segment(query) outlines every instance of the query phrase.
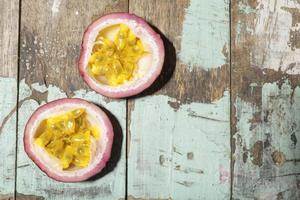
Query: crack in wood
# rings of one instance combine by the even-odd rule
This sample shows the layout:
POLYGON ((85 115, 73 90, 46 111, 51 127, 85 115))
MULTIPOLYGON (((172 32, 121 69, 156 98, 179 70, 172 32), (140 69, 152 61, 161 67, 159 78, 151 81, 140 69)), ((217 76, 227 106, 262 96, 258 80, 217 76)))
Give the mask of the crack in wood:
POLYGON ((30 164, 26 164, 22 165, 20 165, 16 168, 22 168, 30 166, 30 164))
POLYGON ((186 187, 190 187, 195 183, 193 182, 186 181, 180 182, 176 181, 178 182, 175 183, 182 185, 186 187))
POLYGON ((190 110, 189 109, 189 113, 188 116, 195 117, 195 118, 199 118, 203 119, 208 120, 219 122, 224 122, 228 123, 230 121, 228 120, 223 120, 212 118, 199 115, 195 112, 190 110))

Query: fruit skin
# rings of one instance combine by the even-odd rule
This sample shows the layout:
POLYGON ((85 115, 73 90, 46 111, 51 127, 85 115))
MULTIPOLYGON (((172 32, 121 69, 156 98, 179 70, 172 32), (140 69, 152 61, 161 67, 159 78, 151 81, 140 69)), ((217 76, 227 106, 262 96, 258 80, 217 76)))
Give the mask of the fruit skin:
POLYGON ((79 71, 84 80, 92 89, 101 94, 108 97, 113 98, 122 98, 136 95, 149 87, 156 79, 159 75, 162 69, 164 61, 165 53, 163 42, 159 34, 154 31, 147 22, 145 22, 142 18, 135 15, 123 12, 119 12, 115 13, 112 13, 101 17, 89 25, 87 29, 84 34, 81 49, 79 63, 79 71), (109 87, 96 82, 89 76, 86 70, 86 66, 88 62, 88 57, 87 53, 89 42, 89 38, 90 34, 96 31, 99 32, 96 28, 98 24, 104 23, 109 20, 115 20, 118 19, 123 20, 122 23, 126 24, 126 20, 135 22, 138 26, 143 28, 153 39, 158 49, 158 62, 156 66, 150 66, 155 68, 150 77, 141 84, 134 85, 134 87, 130 86, 123 88, 120 85, 120 88, 117 87, 113 89, 109 88, 109 87))
POLYGON ((25 151, 29 157, 43 172, 47 174, 47 176, 61 182, 78 182, 86 180, 99 173, 106 165, 111 155, 111 152, 114 134, 112 125, 110 120, 107 116, 99 107, 94 104, 82 99, 76 98, 65 98, 61 99, 55 100, 44 105, 40 107, 32 114, 25 127, 23 140, 24 146, 25 151), (30 140, 35 120, 39 119, 41 114, 45 113, 48 109, 63 105, 64 104, 77 104, 88 109, 95 110, 93 111, 97 112, 98 117, 102 119, 107 130, 106 133, 102 133, 103 135, 105 134, 107 138, 106 148, 103 151, 101 160, 91 169, 89 169, 81 175, 77 176, 67 175, 69 176, 63 176, 57 173, 51 172, 49 168, 39 159, 32 150, 30 140))

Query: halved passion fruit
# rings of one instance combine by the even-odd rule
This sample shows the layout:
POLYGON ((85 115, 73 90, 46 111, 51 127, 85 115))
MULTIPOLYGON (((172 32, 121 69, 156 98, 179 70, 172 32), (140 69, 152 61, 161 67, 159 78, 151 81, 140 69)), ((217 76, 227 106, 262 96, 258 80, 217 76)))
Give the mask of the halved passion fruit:
POLYGON ((83 78, 90 87, 97 92, 103 95, 114 98, 120 98, 135 95, 141 92, 147 88, 153 83, 160 73, 163 65, 165 52, 162 40, 158 34, 141 18, 131 14, 125 13, 113 13, 100 18, 91 24, 87 29, 83 37, 81 53, 79 63, 79 69, 83 78))
POLYGON ((25 128, 24 137, 24 148, 29 157, 34 161, 36 165, 50 177, 56 180, 64 182, 76 182, 85 180, 93 176, 101 171, 105 167, 106 163, 110 157, 113 138, 113 130, 111 122, 105 113, 97 106, 84 100, 83 99, 61 99, 53 101, 42 106, 35 111, 27 123, 25 128))

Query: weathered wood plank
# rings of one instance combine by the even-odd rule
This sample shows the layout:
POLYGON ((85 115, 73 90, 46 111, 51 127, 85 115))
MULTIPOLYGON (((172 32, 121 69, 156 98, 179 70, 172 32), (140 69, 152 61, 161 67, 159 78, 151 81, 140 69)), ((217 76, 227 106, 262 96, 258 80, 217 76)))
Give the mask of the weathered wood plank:
POLYGON ((22 1, 21 40, 20 84, 19 101, 20 99, 18 133, 19 131, 17 174, 17 192, 22 194, 31 195, 33 194, 49 200, 66 199, 116 199, 125 197, 125 174, 126 164, 125 147, 126 133, 121 131, 126 129, 126 101, 111 101, 89 90, 82 81, 77 69, 77 64, 82 36, 85 29, 89 23, 96 18, 107 13, 115 11, 127 11, 128 7, 128 2, 124 0, 115 1, 111 0, 101 1, 94 0, 84 1, 65 1, 67 0, 39 1, 26 0, 22 1), (112 157, 107 168, 94 180, 73 184, 66 184, 54 181, 41 172, 26 155, 23 149, 22 137, 25 124, 31 114, 38 106, 47 102, 62 97, 78 97, 86 99, 96 103, 111 111, 115 118, 116 135, 113 147, 112 157))
POLYGON ((0 199, 5 198, 14 198, 15 171, 16 141, 16 113, 17 93, 18 55, 18 41, 19 11, 19 0, 13 0, 11 1, 1 1, 0 4, 0 72, 0 142, 0 149, 2 161, 0 167, 0 199))
POLYGON ((300 95, 299 46, 299 22, 300 6, 299 1, 271 0, 258 1, 254 0, 233 1, 232 7, 232 97, 233 147, 233 199, 299 199, 300 168, 299 163, 300 147, 296 140, 300 135, 300 95))
POLYGON ((1 0, 0 5, 0 47, 0 76, 17 78, 17 71, 18 57, 18 37, 19 15, 19 1, 15 0, 9 1, 1 0))
POLYGON ((221 0, 207 1, 202 0, 180 1, 146 1, 130 0, 129 11, 143 17, 161 31, 171 42, 165 41, 166 51, 166 62, 163 74, 151 89, 145 92, 146 96, 129 101, 128 116, 128 199, 204 199, 208 197, 218 199, 228 199, 230 195, 230 182, 227 174, 222 173, 230 169, 230 115, 229 94, 227 90, 229 86, 228 46, 229 42, 229 2, 221 0), (151 93, 162 87, 174 69, 174 74, 170 81, 160 90, 150 97, 151 93), (176 61, 176 54, 180 56, 176 61))

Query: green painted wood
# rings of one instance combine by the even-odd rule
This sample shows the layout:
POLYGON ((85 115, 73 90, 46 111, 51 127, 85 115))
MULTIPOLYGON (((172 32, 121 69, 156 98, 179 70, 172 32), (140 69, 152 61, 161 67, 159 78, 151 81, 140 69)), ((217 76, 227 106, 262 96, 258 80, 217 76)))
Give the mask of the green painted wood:
POLYGON ((300 109, 299 89, 300 83, 299 58, 299 30, 300 2, 279 0, 245 1, 240 0, 232 4, 232 78, 232 85, 233 157, 233 191, 232 195, 234 199, 300 199, 300 176, 299 158, 300 154, 299 145, 297 141, 300 135, 300 109))
MULTIPOLYGON (((173 77, 164 87, 152 96, 148 95, 129 101, 127 124, 130 138, 128 140, 128 199, 229 199, 230 176, 232 172, 233 199, 299 199, 299 145, 300 123, 299 114, 300 108, 299 45, 298 41, 299 1, 268 0, 258 1, 233 1, 232 6, 232 100, 231 105, 233 126, 232 130, 233 169, 230 173, 229 116, 229 92, 223 89, 229 88, 228 57, 228 31, 224 31, 228 25, 228 2, 224 1, 139 1, 131 0, 129 5, 130 11, 142 16, 159 28, 174 45, 178 58, 173 77), (201 38, 196 36, 201 31, 201 38)), ((18 129, 19 133, 17 175, 17 199, 110 199, 122 198, 125 193, 125 159, 126 101, 110 101, 90 91, 80 80, 76 67, 76 60, 83 30, 91 20, 106 12, 127 10, 127 1, 105 1, 71 2, 54 0, 52 1, 22 1, 22 23, 20 73, 19 111, 20 115, 18 129), (118 120, 123 131, 123 143, 118 145, 121 151, 121 156, 113 170, 100 179, 94 181, 77 184, 66 184, 55 182, 44 175, 24 154, 22 140, 24 126, 31 113, 40 105, 54 99, 67 96, 85 98, 108 108, 118 120)), ((0 65, 0 90, 5 92, 0 92, 0 149, 6 160, 0 167, 0 199, 14 198, 15 159, 17 78, 17 53, 18 1, 3 1, 0 7, 2 19, 0 23, 0 65)), ((167 65, 172 72, 172 47, 167 45, 167 65)), ((168 79, 169 75, 164 75, 160 80, 168 79)))
POLYGON ((300 87, 292 89, 288 80, 279 89, 278 82, 271 83, 267 83, 262 86, 262 92, 261 107, 238 98, 236 102, 237 131, 234 137, 236 141, 235 161, 234 172, 234 198, 239 199, 251 199, 255 198, 262 199, 275 199, 281 196, 285 199, 300 199, 299 185, 300 171, 299 162, 300 148, 296 141, 300 136, 300 130, 299 126, 300 120, 300 87))
POLYGON ((68 1, 64 0, 42 1, 30 1, 22 1, 21 36, 21 46, 19 94, 18 146, 17 175, 17 191, 20 196, 27 197, 30 195, 37 198, 51 200, 63 199, 67 200, 88 199, 86 200, 99 199, 115 199, 124 198, 125 194, 126 157, 125 153, 126 129, 126 100, 111 100, 93 92, 86 86, 80 76, 77 68, 77 64, 83 32, 90 23, 98 17, 107 13, 119 11, 127 11, 127 1, 123 0, 117 1, 110 0, 104 1, 91 0, 87 1, 68 1), (116 129, 112 155, 107 168, 98 176, 95 179, 79 183, 62 183, 51 179, 44 174, 28 157, 25 153, 22 140, 23 136, 24 127, 31 114, 41 105, 52 100, 65 97, 79 97, 93 102, 109 110, 114 117, 114 125, 116 129))
POLYGON ((211 104, 195 103, 181 105, 177 112, 167 103, 177 101, 161 95, 141 99, 135 102, 131 115, 130 132, 131 130, 130 148, 128 164, 128 194, 137 197, 145 198, 182 199, 203 199, 207 197, 213 198, 228 199, 230 188, 229 176, 222 173, 230 168, 229 127, 229 93, 226 92, 223 98, 211 104))
POLYGON ((0 116, 0 148, 2 161, 0 167, 0 200, 2 195, 14 196, 15 170, 15 159, 16 153, 15 149, 16 143, 16 115, 17 89, 17 82, 15 78, 9 77, 0 77, 0 107, 1 111, 0 116))
POLYGON ((13 0, 11 1, 1 1, 0 4, 0 73, 0 150, 1 154, 0 175, 0 199, 14 198, 15 184, 16 136, 16 117, 17 87, 18 61, 17 57, 18 53, 18 29, 19 23, 18 19, 19 13, 19 0, 13 0))
POLYGON ((229 1, 212 0, 208 1, 198 0, 191 0, 187 9, 185 13, 185 20, 183 23, 183 28, 181 42, 181 49, 179 55, 180 60, 187 65, 191 72, 193 67, 200 67, 205 69, 209 69, 218 67, 224 64, 226 57, 221 51, 226 43, 228 46, 228 38, 229 34, 228 30, 229 26, 228 22, 229 18, 229 1))
POLYGON ((128 143, 128 199, 228 199, 230 195, 230 180, 228 171, 230 170, 230 107, 229 92, 223 88, 229 88, 229 72, 228 59, 226 55, 226 50, 229 43, 229 15, 228 2, 220 1, 149 1, 138 1, 130 0, 129 11, 144 17, 153 25, 157 27, 173 44, 181 62, 174 57, 170 43, 166 42, 166 65, 161 80, 168 78, 164 73, 172 68, 172 61, 176 62, 175 70, 172 78, 162 89, 151 95, 129 101, 128 130, 129 128, 128 143), (196 30, 202 30, 201 36, 210 36, 204 40, 196 30), (200 51, 204 53, 198 58, 194 58, 200 51), (217 52, 212 54, 217 48, 217 52), (203 87, 206 91, 202 92, 203 87))

